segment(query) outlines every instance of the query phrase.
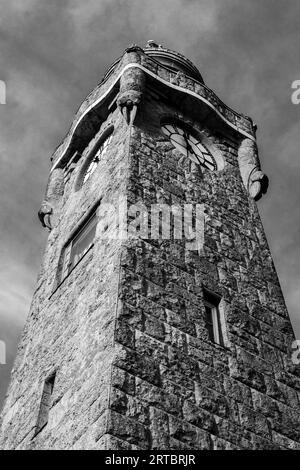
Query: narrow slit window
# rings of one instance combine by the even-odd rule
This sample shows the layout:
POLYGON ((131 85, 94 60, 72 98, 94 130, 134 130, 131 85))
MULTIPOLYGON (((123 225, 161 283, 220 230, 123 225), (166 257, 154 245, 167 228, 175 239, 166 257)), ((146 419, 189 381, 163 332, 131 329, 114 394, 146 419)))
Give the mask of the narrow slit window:
POLYGON ((219 308, 218 307, 219 301, 212 299, 212 295, 209 295, 210 298, 204 300, 205 310, 205 321, 209 339, 213 342, 218 344, 224 347, 224 340, 221 321, 219 308))
POLYGON ((35 436, 47 425, 48 421, 49 413, 52 403, 52 398, 55 380, 56 375, 53 374, 45 381, 41 400, 36 429, 35 436))

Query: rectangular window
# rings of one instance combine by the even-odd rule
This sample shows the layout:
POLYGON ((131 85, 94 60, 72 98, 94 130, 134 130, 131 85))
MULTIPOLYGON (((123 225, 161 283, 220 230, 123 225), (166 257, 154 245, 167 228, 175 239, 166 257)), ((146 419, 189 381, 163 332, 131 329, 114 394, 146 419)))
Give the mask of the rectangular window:
POLYGON ((97 223, 97 219, 96 212, 94 212, 84 225, 77 231, 65 247, 63 251, 60 281, 62 281, 66 277, 92 246, 95 235, 97 223))
POLYGON ((206 326, 208 333, 209 339, 213 342, 218 344, 224 347, 224 341, 221 322, 220 313, 218 306, 219 302, 219 299, 215 298, 210 294, 206 294, 204 298, 205 312, 205 320, 206 326))
POLYGON ((45 381, 41 400, 36 428, 35 435, 37 435, 47 424, 48 423, 49 411, 51 407, 52 401, 52 396, 54 387, 55 377, 56 374, 53 374, 45 381))

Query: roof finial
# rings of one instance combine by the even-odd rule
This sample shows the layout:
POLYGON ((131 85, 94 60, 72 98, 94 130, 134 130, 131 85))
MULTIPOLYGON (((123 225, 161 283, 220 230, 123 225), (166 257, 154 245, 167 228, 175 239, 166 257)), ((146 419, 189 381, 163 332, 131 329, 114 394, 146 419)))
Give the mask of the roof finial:
POLYGON ((148 40, 147 43, 146 47, 149 48, 160 48, 163 46, 159 44, 158 44, 153 40, 148 40))

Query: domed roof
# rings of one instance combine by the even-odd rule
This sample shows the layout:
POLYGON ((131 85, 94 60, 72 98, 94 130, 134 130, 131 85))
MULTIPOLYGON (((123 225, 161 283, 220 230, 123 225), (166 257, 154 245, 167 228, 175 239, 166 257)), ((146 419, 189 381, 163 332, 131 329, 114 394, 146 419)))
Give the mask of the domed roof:
POLYGON ((200 73, 193 63, 183 55, 179 53, 163 47, 152 40, 147 42, 147 46, 143 49, 145 54, 149 55, 150 57, 154 59, 161 64, 167 67, 176 71, 180 71, 193 78, 203 83, 204 83, 203 79, 200 73))

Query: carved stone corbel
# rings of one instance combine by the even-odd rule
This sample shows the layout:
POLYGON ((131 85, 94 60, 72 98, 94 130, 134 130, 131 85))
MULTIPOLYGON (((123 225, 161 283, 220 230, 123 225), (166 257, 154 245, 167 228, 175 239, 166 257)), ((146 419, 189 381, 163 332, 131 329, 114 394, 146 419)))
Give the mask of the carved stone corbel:
POLYGON ((42 226, 46 228, 50 231, 52 230, 51 217, 53 213, 53 208, 48 202, 44 200, 41 205, 41 207, 39 211, 38 212, 38 216, 41 222, 42 226))
POLYGON ((143 95, 145 83, 145 76, 143 71, 137 68, 132 68, 125 71, 120 80, 120 91, 117 100, 117 105, 124 118, 126 122, 129 126, 133 125, 137 114, 138 109, 141 103, 143 95))
POLYGON ((259 200, 262 195, 266 193, 268 186, 268 178, 261 170, 257 147, 256 142, 246 137, 242 142, 239 148, 238 153, 238 160, 240 171, 242 177, 243 183, 247 191, 251 197, 255 200, 259 200))
POLYGON ((128 125, 133 125, 136 115, 138 106, 140 104, 142 95, 141 93, 134 90, 130 90, 125 92, 120 96, 118 97, 117 104, 125 120, 128 125))
POLYGON ((53 227, 53 221, 54 213, 60 199, 64 192, 64 170, 61 168, 56 168, 50 175, 46 191, 45 197, 38 212, 38 216, 41 223, 43 227, 47 228, 48 231, 51 231, 53 227))

